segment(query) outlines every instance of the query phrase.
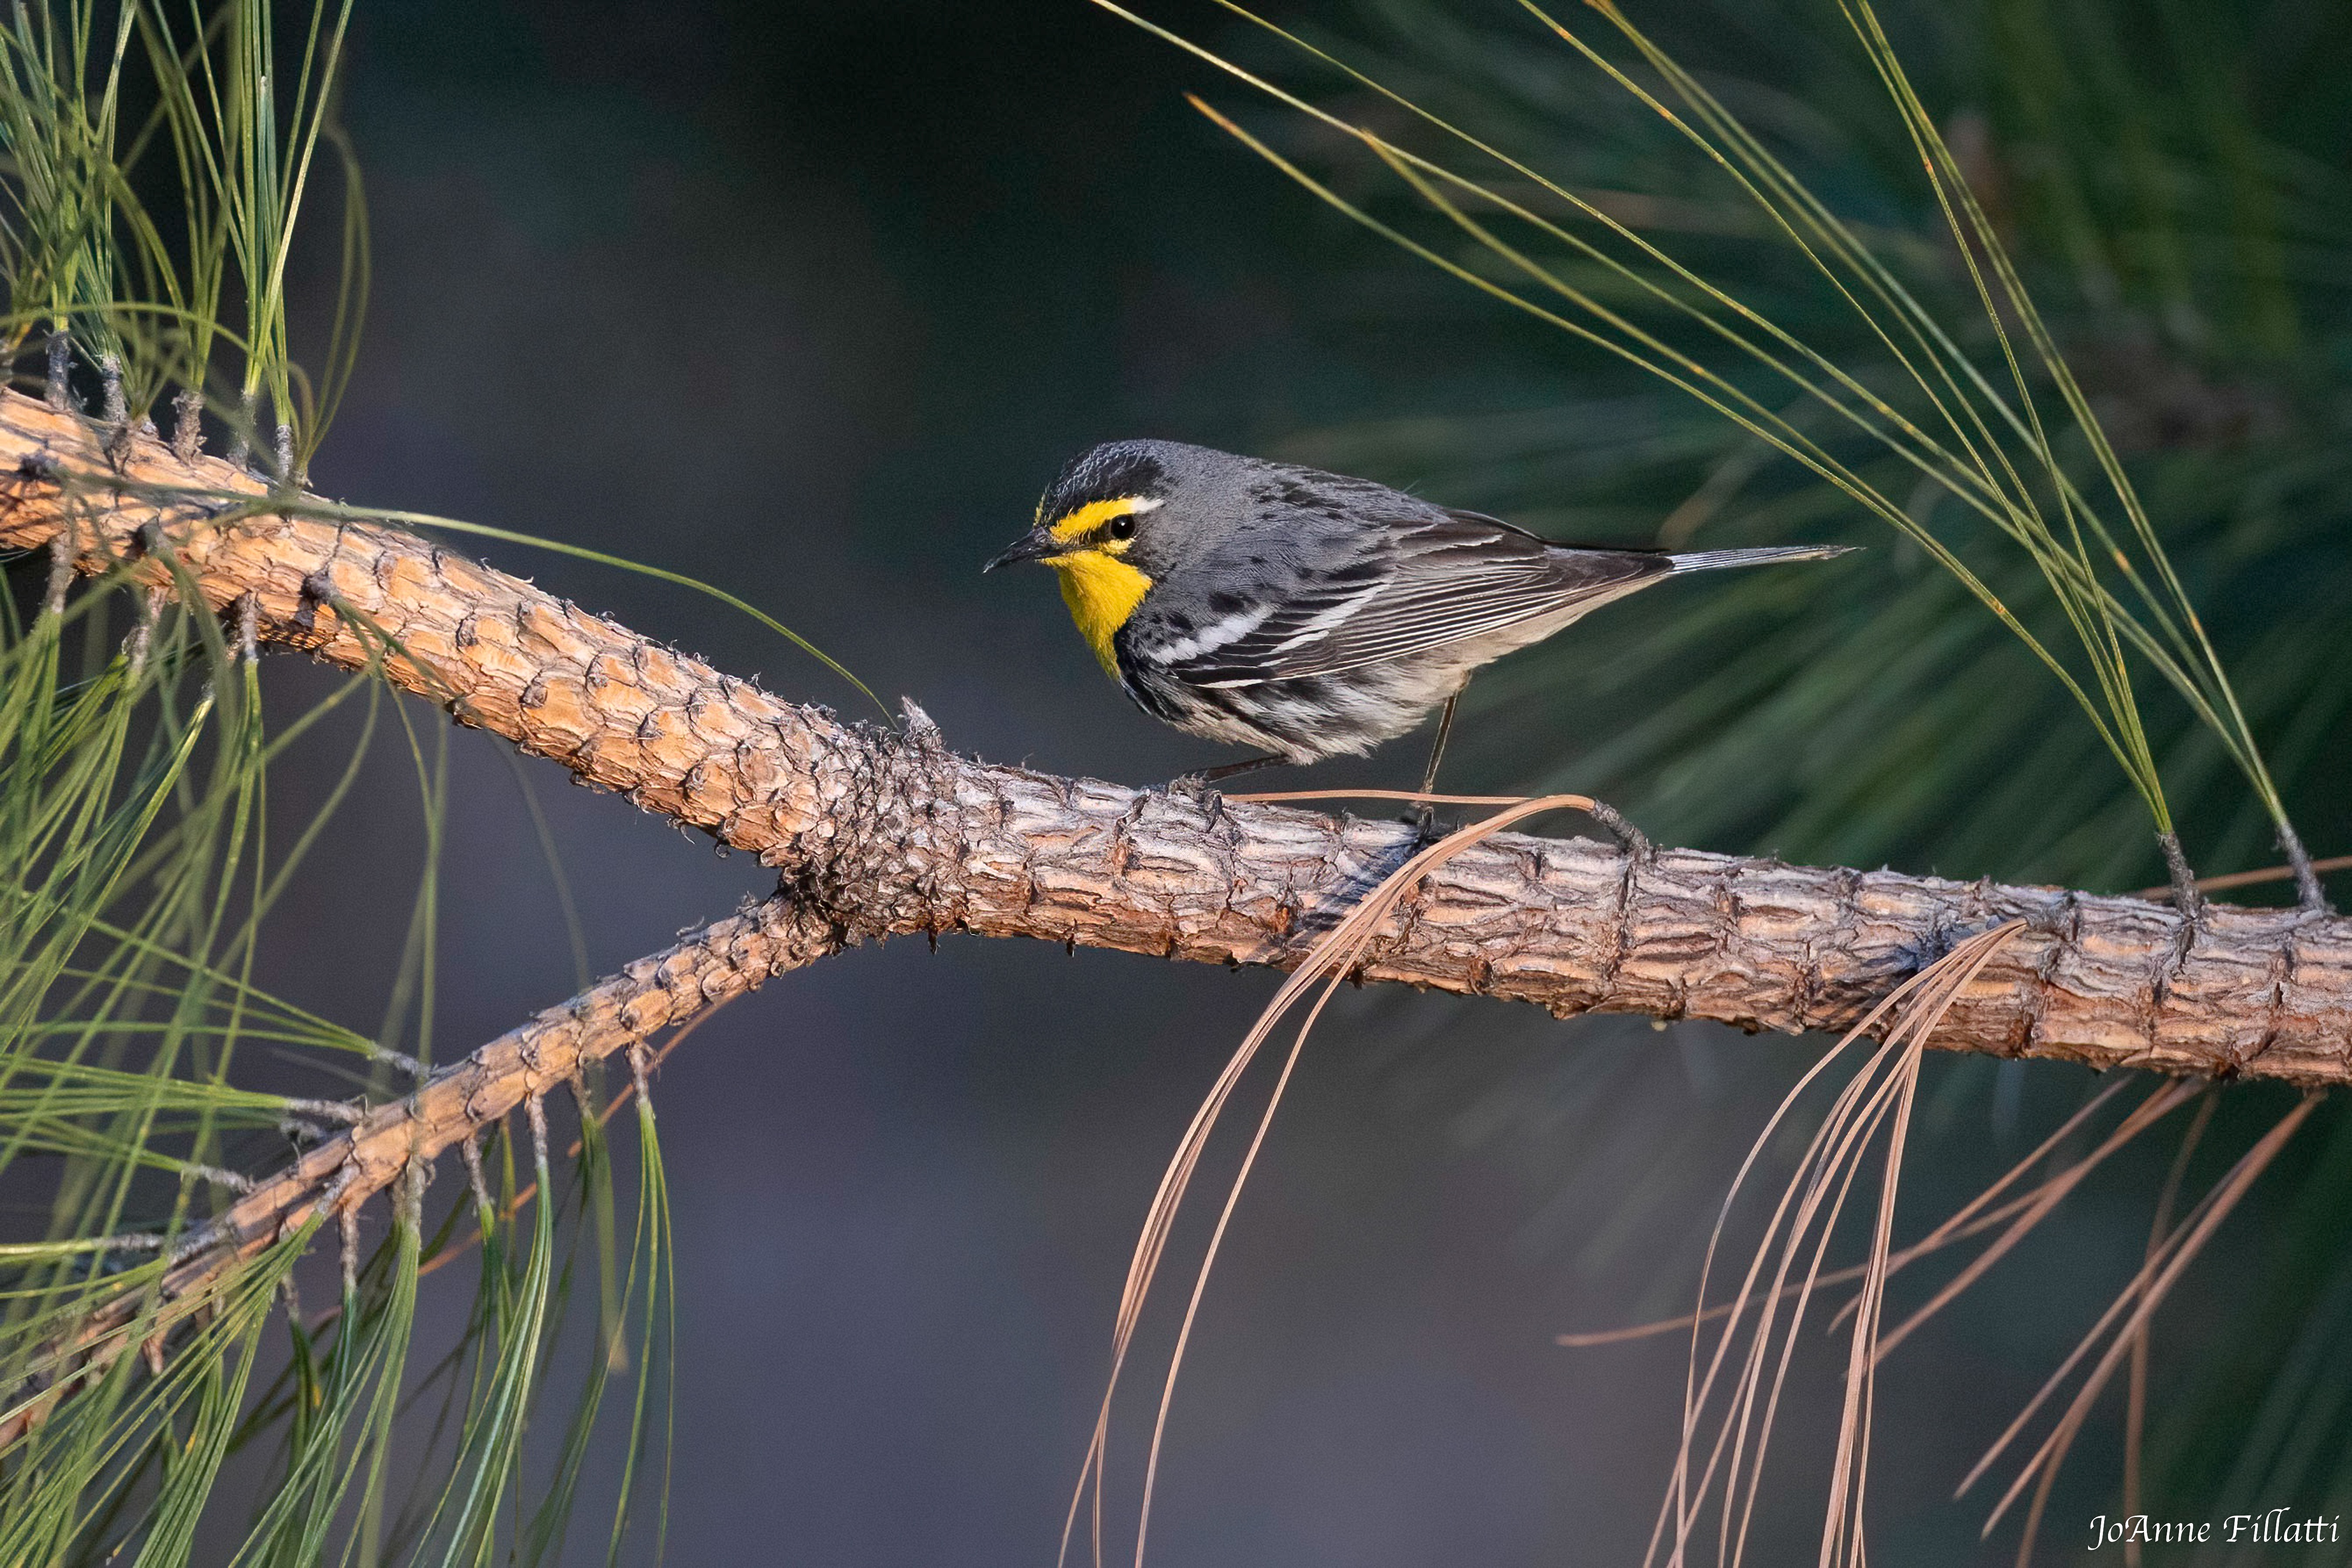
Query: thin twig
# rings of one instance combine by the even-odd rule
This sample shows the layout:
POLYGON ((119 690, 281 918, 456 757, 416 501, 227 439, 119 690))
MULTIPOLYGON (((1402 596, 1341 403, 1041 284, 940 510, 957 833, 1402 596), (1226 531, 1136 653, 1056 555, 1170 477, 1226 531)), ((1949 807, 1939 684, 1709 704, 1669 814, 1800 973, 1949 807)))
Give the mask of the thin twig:
MULTIPOLYGON (((2197 879, 2196 887, 2202 892, 2219 891, 2284 880, 2300 880, 2306 870, 2315 876, 2352 869, 2352 854, 2306 861, 2299 866, 2291 864, 2197 879)), ((2134 896, 2141 899, 2169 900, 2174 890, 2170 882, 2137 889, 2134 896)))

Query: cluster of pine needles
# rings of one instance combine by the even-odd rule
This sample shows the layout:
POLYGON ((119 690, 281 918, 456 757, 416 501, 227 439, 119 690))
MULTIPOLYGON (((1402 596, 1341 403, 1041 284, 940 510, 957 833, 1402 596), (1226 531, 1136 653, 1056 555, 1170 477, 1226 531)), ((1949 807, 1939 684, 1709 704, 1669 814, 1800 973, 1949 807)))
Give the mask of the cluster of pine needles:
MULTIPOLYGON (((1376 51, 1282 28, 1229 0, 1213 5, 1244 25, 1216 49, 1110 0, 1096 1, 1278 105, 1273 120, 1192 99, 1210 122, 1379 238, 1619 368, 1619 391, 1502 415, 1443 416, 1335 430, 1292 444, 1307 459, 1484 484, 1517 517, 1594 513, 1591 490, 1683 474, 1719 439, 1700 486, 1666 511, 1657 542, 1681 548, 1704 525, 1780 541, 1791 522, 1873 519, 1933 569, 1879 609, 1791 635, 1759 613, 1796 607, 1769 584, 1685 618, 1676 647, 1627 647, 1592 676, 1581 649, 1533 658, 1482 691, 1514 769, 1622 780, 1628 796, 1696 826, 1758 823, 1750 782, 1787 780, 1790 732, 1830 731, 1781 829, 1823 854, 1884 849, 1938 796, 2001 851, 2032 842, 2074 877, 2130 877, 2129 815, 2153 832, 2166 896, 2194 917, 2204 888, 2288 879, 2306 911, 2327 909, 2321 874, 2289 817, 2284 793, 2142 489, 2146 442, 2108 434, 2116 404, 2076 374, 2082 323, 2048 318, 2028 286, 2015 193, 2000 190, 1979 120, 1937 121, 1868 0, 1838 0, 1850 55, 1897 132, 1889 166, 1927 195, 1926 230, 1848 217, 1799 172, 1829 138, 1748 80, 1688 68, 1613 4, 1597 0, 1579 24, 1528 0, 1520 30, 1403 1, 1389 5, 1387 74, 1358 63, 1376 51), (2213 818, 2212 759, 2222 762, 2287 864, 2198 882, 2167 787, 2183 777, 2213 818), (2067 699, 2137 810, 2100 803, 2070 736, 2031 700, 1988 701, 2019 674, 1949 607, 1952 586, 2067 699), (1623 739, 1554 758, 1528 714, 1598 687, 1622 702, 1623 739), (1918 753, 1948 742, 1962 759, 2018 743, 2022 714, 2041 721, 2034 758, 1996 790, 1951 784, 1918 753), (1748 657, 1694 674, 1675 659, 1736 638, 1748 657), (1896 666, 1867 651, 1867 631, 1900 626, 1896 666), (1559 69, 1528 65, 1538 38, 1568 51, 1559 69), (1904 703, 1918 709, 1906 732, 1884 728, 1904 703), (2150 687, 2178 708, 2151 720, 2150 687), (1586 500, 1563 506, 1561 475, 1586 500)), ((1743 1561, 1767 1487, 1765 1460, 1807 1311, 1820 1289, 1852 1287, 1832 1324, 1851 1322, 1821 1548, 1823 1564, 1865 1562, 1864 1501, 1879 1363, 2010 1253, 2108 1160, 2184 1106, 2196 1107, 2157 1200, 2144 1264, 1958 1488, 1965 1495, 2009 1459, 2014 1473, 1983 1521, 1989 1534, 2024 1502, 2017 1561, 2031 1561, 2058 1471, 2104 1394, 2126 1383, 2124 1512, 2146 1498, 2151 1321, 2193 1260, 2322 1102, 2308 1095, 2270 1120, 2185 1214, 2174 1215, 2220 1100, 2212 1085, 2156 1084, 2100 1132, 2125 1084, 2100 1088, 2030 1155, 1915 1242, 1897 1244, 1895 1208, 1927 1042, 1955 998, 2016 927, 1978 932, 1908 981, 1813 1064, 1768 1121, 1722 1205, 1690 1317, 1560 1340, 1579 1348, 1683 1330, 1693 1337, 1680 1438, 1646 1562, 1743 1561), (1819 1118, 1729 1300, 1710 1300, 1717 1251, 1775 1140, 1801 1114, 1819 1118), (1966 1242, 1976 1255, 1891 1329, 1882 1322, 1894 1274, 1966 1242), (1882 1163, 1861 1264, 1830 1268, 1832 1242, 1867 1160, 1882 1163), (1853 1048, 1879 1032, 1884 1043, 1857 1068, 1853 1048)), ((1349 913, 1270 1004, 1189 1127, 1151 1206, 1117 1316, 1111 1373, 1063 1545, 1086 1520, 1099 1563, 1113 1400, 1179 1205, 1240 1079, 1286 1011, 1326 984, 1277 1070, 1186 1298, 1146 1452, 1133 1551, 1141 1563, 1173 1391, 1212 1265, 1329 985, 1353 970, 1375 925, 1436 861, 1527 814, 1591 802, 1556 795, 1510 807, 1414 858, 1349 913)), ((2258 224, 2222 272, 2278 351, 2294 310, 2270 195, 2321 193, 2329 176, 2283 159, 2255 166, 2249 132, 2218 175, 2244 182, 2231 210, 2258 224)), ((2261 647, 2260 718, 2285 731, 2299 772, 2347 692, 2326 638, 2288 616, 2261 647)), ((2241 531, 2323 551, 2305 586, 2323 605, 2352 596, 2352 574, 2323 535, 2351 502, 2340 433, 2291 482, 2318 491, 2319 518, 2271 524, 2278 488, 2256 469, 2241 531)), ((2338 1414, 2288 1371, 2273 1385, 2263 1421, 2299 1434, 2253 1443, 2231 1471, 2232 1484, 2352 1483, 2315 1470, 2313 1444, 2338 1414)), ((2183 489, 2177 461, 2152 470, 2178 510, 2216 501, 2183 489)), ((2301 1206, 2315 1224, 2343 1205, 2311 1181, 2301 1206)), ((2326 1333, 2336 1292, 2320 1291, 2303 1333, 2326 1333)), ((2306 232, 2352 256, 2340 226, 2314 216, 2306 232)), ((2264 847, 2240 826, 2224 835, 2236 855, 2264 847)), ((2189 178, 2144 158, 2138 178, 2189 178)))
MULTIPOLYGON (((667 1199, 649 1104, 583 1079, 568 1158, 542 1104, 467 1144, 462 1196, 428 1205, 424 1166, 412 1166, 370 1214, 320 1202, 307 1222, 224 1255, 216 1220, 286 1149, 315 1147, 433 1070, 440 845, 449 803, 448 735, 370 671, 268 725, 252 626, 216 616, 162 544, 77 587, 69 553, 12 564, 0 625, 0 1173, 20 1200, 0 1247, 0 1562, 276 1563, 551 1561, 560 1551, 608 1391, 625 1390, 625 1456, 610 1524, 613 1554, 659 1484, 669 1342, 667 1199), (270 995, 254 982, 268 919, 387 741, 415 780, 427 847, 388 1007, 369 1034, 270 995), (417 1360, 419 1280, 470 1253, 478 1287, 463 1334, 430 1365, 417 1360), (349 748, 306 820, 272 820, 271 770, 298 747, 349 748), (525 1436, 575 1341, 587 1362, 551 1449, 526 1466, 525 1436), (233 1462, 268 1476, 242 1528, 219 1521, 222 1480, 233 1462), (604 1122, 635 1099, 634 1177, 614 1157, 604 1122), (592 1322, 565 1335, 583 1289, 592 1322), (22 1200, 39 1194, 45 1217, 26 1226, 22 1200)), ((157 427, 184 458, 213 441, 270 491, 201 497, 219 517, 303 508, 298 487, 347 386, 367 289, 365 211, 356 164, 333 113, 352 5, 321 2, 293 24, 259 2, 69 4, 18 6, 0 31, 0 268, 8 286, 0 355, 50 402, 125 438, 157 427), (341 278, 316 379, 295 362, 288 336, 289 266, 302 216, 339 201, 341 278)))

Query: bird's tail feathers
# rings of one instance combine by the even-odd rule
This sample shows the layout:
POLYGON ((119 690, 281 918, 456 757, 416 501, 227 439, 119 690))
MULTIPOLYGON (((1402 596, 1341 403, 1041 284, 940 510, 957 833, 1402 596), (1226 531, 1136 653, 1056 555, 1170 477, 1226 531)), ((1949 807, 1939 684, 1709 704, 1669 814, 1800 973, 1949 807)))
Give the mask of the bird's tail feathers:
POLYGON ((1857 547, 1840 545, 1802 545, 1731 549, 1669 554, 1670 570, 1675 574, 1787 562, 1830 559, 1850 552, 1857 547))

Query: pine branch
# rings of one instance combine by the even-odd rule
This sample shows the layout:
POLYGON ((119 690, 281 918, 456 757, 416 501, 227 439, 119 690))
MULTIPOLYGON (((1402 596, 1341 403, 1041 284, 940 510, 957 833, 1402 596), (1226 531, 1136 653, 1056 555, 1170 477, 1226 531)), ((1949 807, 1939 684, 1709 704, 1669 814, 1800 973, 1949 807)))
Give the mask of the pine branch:
MULTIPOLYGON (((951 755, 915 710, 903 734, 844 724, 824 710, 788 702, 400 529, 355 520, 211 458, 184 463, 159 442, 112 433, 13 393, 0 399, 1 547, 38 549, 63 531, 80 571, 127 570, 162 583, 174 563, 216 609, 248 604, 261 638, 354 669, 379 664, 393 681, 599 785, 761 858, 808 915, 855 937, 953 931, 1031 937, 1206 962, 1291 966, 1338 914, 1411 850, 1405 826, 1047 776, 951 755)), ((1535 1003, 1562 1016, 1594 1010, 1708 1018, 1756 1030, 1839 1028, 1958 940, 2013 917, 2029 926, 1962 995, 1935 1042, 1948 1048, 2318 1085, 2352 1081, 2352 920, 2210 905, 2196 921, 2145 900, 1667 850, 1638 862, 1592 844, 1502 835, 1459 856, 1402 903, 1371 949, 1361 977, 1535 1003)))
POLYGON ((55 1405, 135 1348, 161 1348, 203 1308, 207 1286, 314 1218, 348 1215, 408 1170, 495 1125, 519 1107, 573 1080, 586 1065, 627 1050, 780 974, 840 950, 843 933, 781 895, 685 935, 676 945, 632 963, 437 1072, 412 1094, 373 1109, 358 1123, 305 1153, 289 1169, 255 1185, 232 1208, 183 1241, 135 1346, 127 1336, 150 1304, 144 1290, 106 1302, 53 1342, 35 1370, 39 1393, 14 1404, 0 1396, 0 1451, 43 1420, 55 1405))

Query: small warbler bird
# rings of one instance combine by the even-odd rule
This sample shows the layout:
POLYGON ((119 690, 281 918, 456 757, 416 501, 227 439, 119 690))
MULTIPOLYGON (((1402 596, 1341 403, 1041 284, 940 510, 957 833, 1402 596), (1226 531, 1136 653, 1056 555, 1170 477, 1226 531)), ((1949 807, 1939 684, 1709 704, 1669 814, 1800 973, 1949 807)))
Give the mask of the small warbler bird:
POLYGON ((1264 754, 1188 776, 1193 785, 1267 765, 1364 752, 1414 728, 1433 707, 1444 709, 1422 793, 1429 793, 1459 694, 1476 668, 1556 633, 1599 606, 1683 572, 1838 556, 1846 546, 1791 546, 1677 553, 1560 546, 1491 517, 1447 509, 1370 481, 1172 442, 1132 439, 1097 446, 1070 463, 1041 500, 1033 529, 982 569, 1034 560, 1055 569, 1073 619, 1104 667, 1142 710, 1193 735, 1259 748, 1264 754))

